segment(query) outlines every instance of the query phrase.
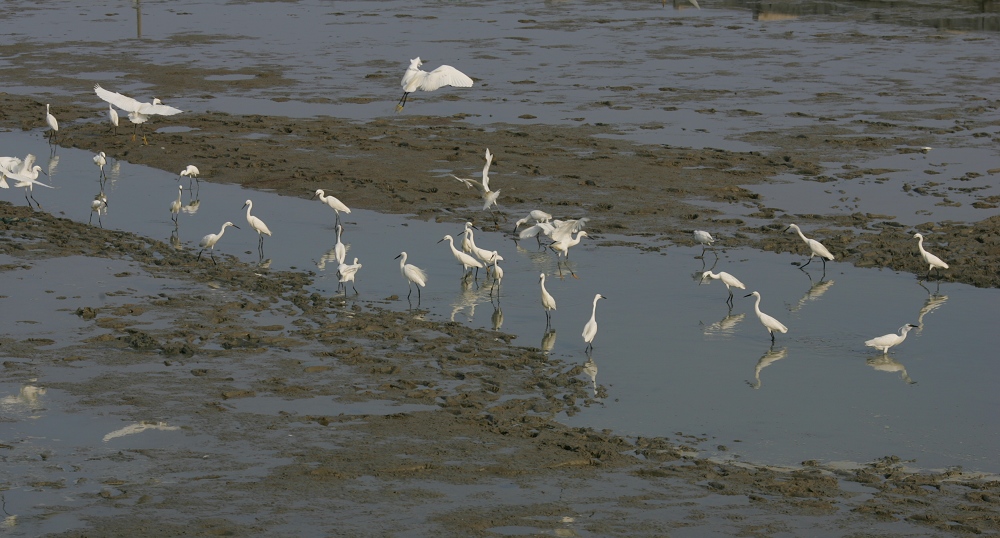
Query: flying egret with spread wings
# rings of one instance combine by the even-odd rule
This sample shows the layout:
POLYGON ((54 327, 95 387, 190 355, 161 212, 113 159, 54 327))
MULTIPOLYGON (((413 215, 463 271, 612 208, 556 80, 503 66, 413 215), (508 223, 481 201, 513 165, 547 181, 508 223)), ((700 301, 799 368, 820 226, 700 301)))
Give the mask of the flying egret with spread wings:
MULTIPOLYGON (((170 116, 183 112, 182 110, 162 104, 159 99, 154 98, 152 102, 144 103, 125 95, 104 89, 96 83, 94 88, 96 95, 105 101, 127 112, 129 120, 134 124, 133 142, 143 123, 148 121, 151 116, 156 115, 170 116)), ((144 131, 142 135, 144 144, 148 144, 144 131)))
POLYGON ((401 83, 404 93, 397 105, 396 109, 397 113, 402 110, 410 93, 417 90, 428 91, 433 91, 445 86, 464 87, 470 87, 474 84, 472 79, 452 66, 442 65, 430 72, 419 69, 423 64, 422 60, 418 57, 410 60, 410 64, 403 76, 401 83))

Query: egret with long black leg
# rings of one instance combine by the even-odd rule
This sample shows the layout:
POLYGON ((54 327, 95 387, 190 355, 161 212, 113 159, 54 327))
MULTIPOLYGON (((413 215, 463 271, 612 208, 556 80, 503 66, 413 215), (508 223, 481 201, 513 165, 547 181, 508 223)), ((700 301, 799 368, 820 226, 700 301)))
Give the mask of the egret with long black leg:
POLYGON ((346 259, 346 253, 347 249, 341 238, 343 227, 339 224, 336 225, 337 235, 337 241, 335 245, 334 250, 335 258, 339 265, 345 263, 346 259))
POLYGON ((271 236, 272 234, 265 223, 260 219, 250 213, 253 205, 252 201, 247 199, 243 207, 246 208, 246 218, 251 228, 258 233, 259 239, 258 248, 260 259, 263 259, 263 239, 264 235, 271 236))
POLYGON ((773 345, 775 340, 774 331, 780 332, 784 334, 788 331, 787 327, 771 316, 761 311, 759 307, 761 300, 761 296, 759 292, 755 291, 747 295, 744 297, 756 296, 755 309, 756 314, 760 321, 768 331, 773 345))
POLYGON ((56 144, 56 136, 59 130, 58 122, 55 117, 51 114, 50 109, 50 105, 46 103, 46 122, 50 130, 49 139, 50 144, 56 144))
POLYGON ((175 229, 178 224, 178 217, 182 207, 182 196, 183 186, 178 184, 178 194, 177 199, 171 202, 170 207, 171 218, 175 224, 175 229))
POLYGON ((337 198, 331 195, 326 195, 324 189, 317 189, 314 194, 313 198, 319 198, 321 202, 327 205, 336 212, 336 223, 339 225, 341 221, 340 218, 340 213, 343 212, 347 214, 351 214, 351 209, 337 198))
POLYGON ((91 203, 91 211, 89 223, 92 225, 92 218, 95 212, 98 215, 100 228, 103 228, 103 225, 101 215, 106 212, 108 204, 107 198, 104 192, 102 190, 94 199, 91 203))
POLYGON ((923 235, 919 233, 912 236, 918 240, 918 246, 919 252, 924 261, 929 267, 927 275, 925 279, 929 279, 931 270, 936 268, 939 269, 939 280, 940 278, 940 270, 949 268, 949 265, 933 254, 930 253, 923 248, 923 235))
POLYGON ((716 274, 709 270, 702 273, 702 280, 711 279, 721 280, 724 285, 725 283, 729 295, 726 303, 732 306, 733 304, 733 293, 731 288, 745 289, 745 285, 735 277, 727 272, 721 271, 716 274))
POLYGON ((209 234, 204 236, 199 243, 201 249, 197 258, 199 261, 205 248, 209 247, 213 263, 218 264, 214 257, 214 247, 218 241, 222 238, 227 227, 233 227, 239 229, 239 227, 232 223, 227 221, 222 226, 218 234, 209 234))
POLYGON ((448 241, 451 250, 454 257, 459 264, 463 266, 463 277, 467 275, 470 270, 474 268, 476 269, 484 267, 482 263, 469 254, 466 253, 459 250, 455 247, 453 237, 450 235, 445 235, 438 243, 448 241))
POLYGON ((692 233, 696 242, 703 245, 703 250, 701 254, 702 258, 704 254, 708 247, 712 246, 715 240, 709 232, 701 230, 696 230, 692 233))
POLYGON ((117 135, 117 129, 119 125, 119 117, 117 112, 114 108, 114 106, 109 103, 108 117, 110 123, 109 132, 113 132, 113 135, 117 135))
POLYGON ((901 344, 906 338, 907 333, 913 328, 917 328, 919 325, 911 324, 907 324, 899 328, 899 334, 891 333, 865 341, 865 345, 883 351, 884 356, 888 353, 888 349, 894 346, 901 344))
POLYGON ((545 273, 540 273, 541 302, 546 315, 546 326, 548 329, 551 325, 551 311, 556 310, 556 302, 553 296, 545 289, 545 273))
POLYGON ((93 161, 95 165, 99 167, 100 173, 99 178, 102 184, 107 178, 104 168, 107 162, 105 152, 101 151, 93 157, 93 161))
POLYGON ((606 297, 598 293, 594 296, 593 304, 592 315, 589 321, 586 323, 582 333, 582 337, 587 344, 586 352, 590 352, 593 348, 592 343, 597 334, 598 326, 596 319, 596 314, 597 302, 601 299, 606 299, 606 297))
POLYGON ((498 264, 501 258, 496 251, 493 251, 492 263, 493 265, 493 283, 490 290, 490 296, 492 296, 494 287, 496 287, 498 300, 499 300, 500 286, 504 273, 502 268, 498 264))
POLYGON ((356 274, 363 265, 357 262, 359 258, 355 257, 352 264, 341 263, 338 267, 339 284, 343 287, 346 296, 346 283, 350 281, 356 294, 359 293, 354 285, 356 274))
POLYGON ((404 93, 396 107, 397 112, 402 111, 409 94, 415 91, 433 91, 445 86, 464 87, 470 87, 474 84, 472 79, 452 66, 442 65, 430 72, 419 69, 423 64, 422 60, 418 57, 410 60, 410 64, 404 74, 401 83, 404 93))
POLYGON ((808 261, 804 264, 800 266, 800 270, 809 265, 814 256, 819 256, 823 262, 824 273, 825 271, 825 262, 828 260, 834 260, 834 257, 827 248, 818 241, 813 239, 807 238, 796 224, 791 224, 785 229, 786 233, 790 229, 794 229, 810 249, 810 256, 808 261))
POLYGON ((193 187, 194 183, 197 182, 200 191, 200 180, 197 178, 200 174, 200 170, 194 165, 187 165, 185 169, 179 172, 178 181, 185 176, 189 177, 189 191, 194 192, 193 187))
POLYGON ((418 307, 421 299, 420 287, 426 287, 427 275, 425 271, 414 265, 406 263, 407 259, 407 254, 404 250, 395 258, 400 260, 400 267, 401 273, 408 282, 408 286, 409 292, 407 298, 409 300, 412 293, 412 284, 416 284, 418 292, 418 307))

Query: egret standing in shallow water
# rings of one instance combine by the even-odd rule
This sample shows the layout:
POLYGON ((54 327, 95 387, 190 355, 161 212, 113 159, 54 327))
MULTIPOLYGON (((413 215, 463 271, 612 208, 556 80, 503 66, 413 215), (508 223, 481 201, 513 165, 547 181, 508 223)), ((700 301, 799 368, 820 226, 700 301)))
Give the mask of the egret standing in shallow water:
POLYGON ((703 256, 708 247, 714 243, 715 239, 711 236, 709 232, 701 230, 695 230, 693 234, 695 241, 703 245, 703 249, 702 256, 703 256))
POLYGON ((868 340, 865 343, 866 346, 875 348, 877 350, 881 350, 885 356, 889 348, 902 343, 906 338, 906 336, 910 329, 919 327, 917 325, 911 324, 906 324, 899 329, 899 334, 892 333, 868 340))
POLYGON ((339 265, 345 263, 346 259, 346 253, 347 249, 341 239, 343 228, 339 223, 336 227, 337 233, 337 241, 334 248, 335 258, 339 265))
POLYGON ((40 210, 40 204, 33 197, 33 186, 37 184, 51 189, 52 187, 37 180, 39 173, 43 173, 42 169, 39 165, 35 165, 36 157, 32 154, 28 154, 15 173, 7 169, 0 170, 5 176, 15 182, 14 187, 24 187, 26 200, 30 208, 33 200, 40 210))
POLYGON ((259 238, 258 251, 259 249, 260 258, 263 259, 263 235, 272 236, 271 232, 263 221, 250 213, 252 206, 252 201, 247 199, 243 207, 246 208, 246 218, 251 228, 258 233, 259 238))
POLYGON ((193 191, 193 185, 196 180, 200 189, 200 180, 197 179, 200 174, 200 170, 194 165, 187 165, 187 167, 179 173, 178 180, 179 181, 181 177, 185 176, 189 177, 189 190, 193 191))
POLYGON ((760 321, 768 331, 771 337, 772 344, 775 342, 774 331, 780 332, 784 334, 788 331, 787 327, 777 320, 769 315, 762 312, 759 307, 761 296, 757 290, 747 295, 745 297, 756 296, 755 311, 760 321))
POLYGON ((112 135, 117 135, 117 129, 119 125, 119 117, 117 112, 109 102, 109 107, 108 116, 111 127, 108 129, 114 134, 112 135))
MULTIPOLYGON (((145 122, 153 115, 174 115, 182 112, 181 110, 161 103, 159 99, 154 99, 149 103, 143 103, 122 94, 106 90, 96 83, 94 89, 97 96, 103 100, 127 112, 129 120, 134 124, 133 142, 136 138, 137 133, 145 122)), ((149 145, 143 130, 142 135, 143 143, 149 145)))
POLYGON ((46 122, 50 130, 49 141, 50 143, 54 144, 56 140, 56 135, 59 129, 58 123, 55 117, 51 114, 50 109, 50 105, 46 103, 46 122))
POLYGON ((106 172, 105 174, 104 167, 106 164, 106 155, 103 151, 93 156, 93 161, 95 165, 99 167, 100 171, 100 179, 102 183, 107 179, 106 172))
POLYGON ((340 225, 340 211, 350 215, 351 210, 342 202, 337 198, 333 196, 329 196, 325 195, 325 191, 322 189, 317 189, 314 194, 313 198, 319 198, 321 202, 327 205, 336 212, 336 223, 340 225))
POLYGON ((240 228, 233 223, 227 221, 222 226, 218 234, 209 234, 204 236, 199 243, 201 250, 198 256, 199 261, 205 248, 209 248, 212 257, 213 263, 217 263, 214 257, 214 246, 222 237, 226 228, 231 226, 238 229, 240 228))
POLYGON ((504 273, 502 268, 497 263, 503 258, 499 256, 497 251, 493 251, 492 263, 493 267, 493 277, 494 281, 489 293, 492 297, 493 288, 497 287, 497 296, 499 301, 499 289, 504 273))
POLYGON ((171 202, 170 207, 171 218, 175 224, 175 229, 178 224, 178 217, 182 207, 182 194, 183 186, 178 184, 178 194, 177 199, 171 202))
POLYGON ((454 245, 454 241, 452 235, 445 235, 438 243, 445 241, 448 241, 450 247, 453 255, 457 262, 463 266, 463 277, 467 276, 469 271, 474 268, 476 269, 484 267, 482 263, 469 254, 468 254, 457 249, 454 245))
POLYGON ((92 218, 95 212, 99 216, 99 226, 103 229, 103 225, 101 217, 102 213, 106 213, 108 204, 107 198, 105 194, 102 190, 94 199, 91 203, 91 211, 89 224, 92 224, 92 218))
POLYGON ((363 265, 357 262, 359 258, 355 257, 352 264, 341 263, 338 267, 339 284, 343 287, 346 296, 346 283, 350 281, 355 292, 358 293, 354 284, 356 275, 358 271, 363 265))
POLYGON ((935 268, 939 268, 939 276, 941 269, 948 269, 949 265, 936 256, 926 251, 923 246, 923 235, 917 232, 913 237, 918 239, 918 249, 925 263, 929 265, 927 276, 925 279, 929 279, 931 270, 935 268))
POLYGON ((713 279, 720 280, 726 285, 729 296, 726 303, 733 307, 733 293, 731 288, 745 289, 745 285, 735 277, 727 272, 721 271, 717 274, 710 271, 705 271, 702 275, 702 281, 709 278, 713 279))
POLYGON ((541 298, 541 302, 546 315, 546 327, 549 328, 551 320, 551 311, 556 310, 556 302, 553 296, 545 289, 545 274, 541 272, 540 276, 541 298))
POLYGON ((472 79, 455 68, 448 65, 442 65, 430 72, 423 71, 420 68, 424 62, 418 57, 410 60, 410 64, 403 76, 401 83, 404 93, 397 105, 396 109, 397 113, 402 110, 410 93, 417 90, 426 91, 433 91, 445 86, 464 87, 470 87, 474 84, 472 79))
POLYGON ((420 288, 426 286, 427 276, 423 270, 411 264, 407 264, 407 254, 404 250, 395 258, 400 260, 400 269, 403 276, 407 279, 409 291, 407 298, 409 299, 412 292, 412 284, 416 284, 418 292, 418 306, 420 303, 421 295, 420 288))
POLYGON ((583 339, 588 345, 586 351, 591 351, 593 347, 592 342, 596 336, 598 328, 596 317, 596 309, 598 300, 607 298, 600 294, 596 294, 593 301, 592 315, 589 321, 585 325, 582 334, 583 339))
POLYGON ((827 248, 818 241, 806 237, 796 224, 791 224, 784 230, 794 229, 798 234, 802 240, 806 243, 810 250, 810 258, 804 265, 800 266, 800 269, 808 266, 814 256, 820 256, 823 263, 824 273, 825 271, 825 262, 828 260, 834 260, 834 257, 827 248))

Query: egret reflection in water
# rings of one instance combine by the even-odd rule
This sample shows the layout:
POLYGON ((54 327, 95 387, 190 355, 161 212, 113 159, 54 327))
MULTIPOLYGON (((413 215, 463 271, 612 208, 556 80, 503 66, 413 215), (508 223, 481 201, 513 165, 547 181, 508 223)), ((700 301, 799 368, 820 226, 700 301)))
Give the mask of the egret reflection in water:
POLYGON ((726 316, 721 320, 707 325, 702 322, 702 330, 704 335, 709 336, 714 336, 729 337, 735 334, 735 328, 744 319, 746 314, 742 313, 735 315, 732 314, 732 309, 730 308, 726 316))
POLYGON ((754 389, 759 389, 762 383, 760 376, 763 369, 780 360, 786 358, 787 354, 787 348, 785 347, 776 350, 772 348, 762 355, 755 366, 754 375, 754 382, 748 381, 746 382, 754 389))
POLYGON ((543 352, 547 354, 551 352, 554 347, 556 340, 557 335, 556 330, 551 328, 552 327, 547 327, 543 335, 540 346, 543 352))
POLYGON ((504 319, 502 310, 498 301, 494 306, 494 311, 491 317, 491 321, 493 330, 498 331, 500 330, 503 324, 504 319))
POLYGON ((592 386, 594 392, 594 396, 596 399, 598 389, 596 379, 598 372, 598 367, 594 361, 592 356, 588 356, 588 358, 583 367, 584 373, 590 378, 592 386))
POLYGON ((915 331, 918 335, 922 332, 924 325, 924 317, 929 314, 935 311, 946 303, 949 297, 935 292, 933 293, 920 283, 918 282, 924 289, 928 291, 928 297, 918 314, 917 321, 918 326, 915 331))
MULTIPOLYGON (((822 279, 812 284, 812 277, 808 276, 811 283, 810 287, 803 295, 796 304, 788 307, 790 312, 796 312, 800 310, 809 302, 817 300, 821 297, 832 287, 835 282, 834 280, 826 280, 822 279)), ((807 275, 810 273, 802 271, 807 275)))
POLYGON ((909 384, 914 384, 917 382, 912 380, 908 374, 904 365, 887 355, 883 354, 879 354, 866 359, 866 363, 874 369, 878 371, 893 373, 899 373, 903 381, 909 384))
POLYGON ((22 386, 19 390, 18 394, 10 395, 0 398, 0 408, 6 412, 14 413, 19 411, 32 413, 38 410, 44 409, 41 397, 47 392, 47 388, 39 387, 35 385, 28 384, 22 386))
POLYGON ((486 292, 483 288, 479 287, 477 282, 471 273, 467 273, 461 280, 461 291, 451 304, 452 310, 450 320, 454 321, 457 314, 464 311, 469 323, 473 320, 476 306, 486 300, 486 292))

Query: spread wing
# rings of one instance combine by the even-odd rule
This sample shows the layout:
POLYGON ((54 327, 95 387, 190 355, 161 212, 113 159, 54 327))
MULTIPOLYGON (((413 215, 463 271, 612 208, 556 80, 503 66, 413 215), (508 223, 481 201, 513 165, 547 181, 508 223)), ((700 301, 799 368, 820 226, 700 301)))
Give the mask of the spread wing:
POLYGON ((119 93, 103 89, 99 84, 95 84, 94 90, 97 96, 103 100, 119 108, 128 112, 133 112, 138 111, 143 104, 132 98, 119 93))
POLYGON ((149 115, 158 115, 171 116, 183 112, 182 110, 156 102, 152 103, 142 103, 138 111, 140 114, 149 115))
POLYGON ((487 147, 485 153, 485 157, 486 161, 483 170, 482 182, 483 188, 485 192, 489 192, 489 178, 488 173, 493 159, 493 155, 487 147))
POLYGON ((473 80, 463 73, 453 67, 446 65, 442 65, 427 74, 421 82, 419 89, 426 91, 432 91, 444 86, 469 87, 473 86, 473 80))

